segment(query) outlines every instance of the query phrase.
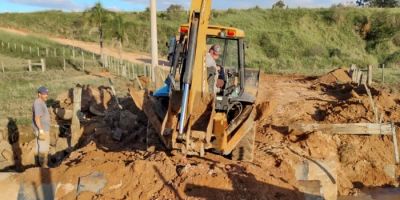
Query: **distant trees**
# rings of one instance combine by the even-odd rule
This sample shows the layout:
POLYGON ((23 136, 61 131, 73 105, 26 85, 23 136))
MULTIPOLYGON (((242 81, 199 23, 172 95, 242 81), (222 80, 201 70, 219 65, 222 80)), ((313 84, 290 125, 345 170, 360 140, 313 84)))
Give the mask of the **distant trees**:
POLYGON ((166 11, 169 13, 180 12, 184 11, 184 7, 181 5, 175 4, 173 4, 169 6, 166 11))
POLYGON ((398 7, 400 4, 399 5, 399 0, 356 0, 356 4, 359 6, 379 7, 382 8, 398 7))
POLYGON ((112 24, 111 31, 111 37, 117 40, 117 41, 119 45, 119 54, 121 60, 122 58, 122 50, 123 44, 125 41, 127 37, 127 35, 125 29, 125 24, 123 19, 121 15, 115 15, 112 21, 111 26, 112 24))
POLYGON ((278 0, 274 5, 273 3, 272 8, 281 8, 281 9, 286 7, 286 6, 283 0, 278 0))
POLYGON ((100 2, 97 2, 93 7, 88 9, 84 11, 83 16, 85 24, 93 27, 97 29, 99 36, 100 53, 102 61, 103 61, 103 52, 104 32, 104 28, 107 22, 109 22, 112 17, 112 12, 104 8, 100 2))

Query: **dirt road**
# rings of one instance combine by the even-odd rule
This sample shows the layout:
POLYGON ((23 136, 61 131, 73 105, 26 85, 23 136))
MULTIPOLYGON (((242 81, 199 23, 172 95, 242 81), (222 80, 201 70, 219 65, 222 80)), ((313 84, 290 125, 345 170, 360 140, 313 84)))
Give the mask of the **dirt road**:
MULTIPOLYGON (((26 36, 27 35, 35 35, 39 36, 44 37, 52 41, 59 43, 63 45, 67 45, 83 49, 87 51, 97 53, 95 54, 100 54, 100 48, 98 43, 80 41, 66 38, 52 37, 47 35, 43 35, 35 33, 31 33, 26 31, 10 28, 0 27, 0 30, 15 34, 26 36)), ((122 59, 127 60, 134 63, 140 63, 151 64, 151 57, 149 54, 136 52, 128 52, 124 51, 121 53, 122 59)), ((118 58, 120 57, 119 50, 116 48, 108 47, 104 47, 103 50, 105 55, 112 56, 118 58)), ((159 63, 161 65, 166 65, 166 60, 160 58, 159 63)))

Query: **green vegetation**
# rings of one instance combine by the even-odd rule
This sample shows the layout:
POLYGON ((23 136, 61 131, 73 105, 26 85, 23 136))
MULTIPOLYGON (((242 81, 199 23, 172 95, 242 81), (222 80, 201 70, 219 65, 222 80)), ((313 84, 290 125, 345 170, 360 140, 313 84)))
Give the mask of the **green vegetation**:
MULTIPOLYGON (((213 11, 211 20, 213 24, 235 26, 246 31, 248 48, 246 64, 251 67, 260 67, 269 73, 283 72, 298 73, 313 73, 324 72, 335 67, 348 66, 353 63, 363 66, 370 64, 377 65, 383 63, 388 67, 397 67, 400 62, 400 9, 356 8, 337 7, 329 9, 263 9, 255 8, 244 10, 229 9, 225 11, 213 11)), ((98 35, 89 27, 83 26, 82 13, 65 13, 56 11, 23 14, 0 14, 0 26, 13 27, 32 31, 88 41, 98 42, 98 35)), ((125 39, 122 45, 125 50, 150 52, 150 36, 149 11, 143 12, 128 12, 120 13, 123 23, 125 39)), ((167 50, 163 45, 177 32, 179 24, 185 23, 188 14, 177 6, 165 12, 158 12, 158 29, 160 49, 160 53, 165 55, 167 50)), ((105 34, 105 41, 107 45, 120 45, 115 42, 116 35, 111 26, 106 26, 105 34)), ((121 34, 117 34, 117 38, 123 38, 121 34)))
MULTIPOLYGON (((82 67, 82 53, 80 49, 74 48, 76 59, 73 59, 72 47, 62 45, 44 38, 32 35, 22 36, 6 32, 0 31, 0 62, 2 62, 5 67, 5 71, 18 71, 27 70, 28 64, 28 59, 30 59, 34 62, 38 62, 41 58, 45 58, 46 62, 46 69, 62 69, 63 67, 64 57, 66 60, 66 67, 68 68, 73 67, 77 69, 82 67)), ((85 56, 85 65, 98 66, 98 62, 92 60, 93 54, 83 51, 83 55, 85 56)))
MULTIPOLYGON (((77 84, 89 84, 98 86, 103 85, 109 85, 108 79, 97 76, 89 75, 76 70, 73 68, 68 68, 65 72, 61 70, 50 70, 45 73, 42 73, 38 71, 30 72, 25 71, 0 73, 0 119, 12 118, 17 119, 17 122, 22 125, 27 125, 31 123, 31 108, 33 100, 36 98, 36 91, 39 86, 44 85, 48 87, 50 92, 49 95, 49 99, 56 99, 59 94, 66 91, 71 88, 72 88, 77 84)), ((126 79, 115 79, 113 81, 118 92, 120 92, 119 95, 125 94, 126 89, 118 89, 126 85, 126 79)), ((93 73, 100 68, 87 68, 93 73)), ((0 56, 0 60, 5 57, 0 56)))

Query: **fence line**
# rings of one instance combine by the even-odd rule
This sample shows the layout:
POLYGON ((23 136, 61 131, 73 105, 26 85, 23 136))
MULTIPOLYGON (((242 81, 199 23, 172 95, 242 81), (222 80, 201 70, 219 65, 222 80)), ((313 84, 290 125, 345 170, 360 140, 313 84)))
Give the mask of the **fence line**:
MULTIPOLYGON (((149 64, 144 64, 134 63, 129 61, 104 54, 104 58, 102 61, 100 55, 93 52, 84 50, 84 49, 73 46, 67 45, 59 45, 63 47, 59 47, 54 48, 46 47, 35 46, 29 45, 29 51, 26 51, 27 47, 23 44, 19 44, 12 42, 0 40, 1 42, 1 51, 8 51, 8 53, 15 53, 19 52, 24 58, 28 58, 26 68, 31 72, 31 68, 28 60, 36 60, 50 58, 57 58, 62 64, 62 70, 66 71, 67 64, 77 66, 79 65, 81 70, 84 71, 88 63, 91 63, 96 66, 100 66, 108 70, 112 74, 116 76, 121 77, 127 78, 133 80, 138 76, 143 76, 150 77, 149 71, 151 72, 149 64), (18 45, 21 48, 17 48, 18 45)), ((3 62, 4 61, 0 61, 1 69, 3 73, 7 71, 3 62)))

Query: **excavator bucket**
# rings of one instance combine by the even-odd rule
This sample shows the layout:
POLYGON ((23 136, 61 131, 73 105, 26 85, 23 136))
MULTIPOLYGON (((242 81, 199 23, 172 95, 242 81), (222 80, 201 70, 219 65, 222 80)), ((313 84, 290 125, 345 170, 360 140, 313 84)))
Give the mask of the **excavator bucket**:
POLYGON ((136 106, 145 113, 147 117, 149 122, 152 126, 155 131, 159 134, 160 138, 165 146, 169 147, 169 142, 167 142, 161 134, 162 123, 163 121, 163 117, 161 113, 163 113, 163 109, 161 103, 156 100, 158 99, 156 99, 150 95, 149 94, 147 90, 137 90, 133 88, 129 88, 129 92, 136 106))

